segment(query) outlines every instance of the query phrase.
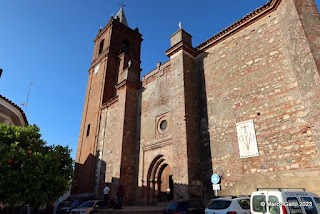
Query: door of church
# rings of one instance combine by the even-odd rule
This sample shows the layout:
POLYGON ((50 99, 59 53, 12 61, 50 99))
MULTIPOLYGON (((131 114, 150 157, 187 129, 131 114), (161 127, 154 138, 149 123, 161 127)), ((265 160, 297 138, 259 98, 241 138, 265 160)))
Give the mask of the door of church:
POLYGON ((168 164, 163 170, 161 174, 161 178, 160 187, 159 201, 162 202, 168 201, 167 196, 167 191, 169 187, 170 189, 170 196, 169 196, 172 200, 173 190, 174 192, 173 187, 172 170, 172 169, 168 164))

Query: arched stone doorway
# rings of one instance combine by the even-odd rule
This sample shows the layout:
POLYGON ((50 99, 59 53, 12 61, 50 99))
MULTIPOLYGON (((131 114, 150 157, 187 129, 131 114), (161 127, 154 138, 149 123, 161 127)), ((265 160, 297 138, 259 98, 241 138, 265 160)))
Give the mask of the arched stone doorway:
POLYGON ((174 191, 173 178, 173 173, 172 168, 165 157, 161 155, 158 155, 152 162, 149 168, 148 173, 148 195, 147 193, 148 199, 148 204, 155 204, 158 202, 162 202, 167 201, 167 197, 166 192, 169 187, 171 191, 171 198, 172 198, 174 191))
POLYGON ((166 192, 169 187, 171 191, 170 198, 172 198, 173 192, 173 184, 172 175, 173 177, 172 168, 171 169, 170 165, 164 165, 162 170, 163 171, 159 173, 160 178, 158 179, 161 181, 160 184, 160 190, 159 201, 167 201, 167 197, 166 192))

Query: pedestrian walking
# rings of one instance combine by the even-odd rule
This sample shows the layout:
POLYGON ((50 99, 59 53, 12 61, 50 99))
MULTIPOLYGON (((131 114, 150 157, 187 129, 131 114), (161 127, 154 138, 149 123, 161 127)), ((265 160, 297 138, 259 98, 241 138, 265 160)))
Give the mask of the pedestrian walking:
POLYGON ((168 189, 167 187, 166 193, 167 197, 167 201, 170 201, 171 199, 171 191, 170 186, 168 189))
POLYGON ((108 206, 109 200, 110 200, 109 195, 110 189, 106 184, 105 187, 103 190, 104 196, 104 200, 105 208, 109 207, 108 206))
POLYGON ((120 208, 122 208, 123 198, 125 194, 125 189, 123 185, 121 183, 118 188, 117 194, 118 200, 118 204, 120 208))

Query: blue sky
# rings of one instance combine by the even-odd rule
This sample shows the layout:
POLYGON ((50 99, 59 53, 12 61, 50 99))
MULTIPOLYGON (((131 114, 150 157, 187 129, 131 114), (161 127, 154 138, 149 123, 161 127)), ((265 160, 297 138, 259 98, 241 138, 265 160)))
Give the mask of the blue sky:
MULTIPOLYGON (((88 73, 92 57, 93 47, 93 41, 100 27, 104 27, 112 14, 116 14, 120 7, 120 0, 15 0, 0 0, 0 66, 4 71, 0 80, 0 93, 19 105, 27 99, 29 83, 34 82, 31 89, 26 115, 30 124, 36 124, 40 127, 43 138, 50 144, 68 145, 73 151, 72 156, 75 157, 85 95, 88 73)), ((155 1, 147 0, 126 0, 124 9, 130 28, 138 27, 143 36, 141 55, 142 76, 154 69, 158 61, 164 62, 169 59, 163 53, 169 48, 171 35, 178 29, 178 23, 182 20, 183 28, 193 36, 193 45, 196 46, 261 5, 265 4, 268 0, 210 0, 170 0, 155 1)), ((320 0, 316 0, 317 5, 320 6, 320 0)))

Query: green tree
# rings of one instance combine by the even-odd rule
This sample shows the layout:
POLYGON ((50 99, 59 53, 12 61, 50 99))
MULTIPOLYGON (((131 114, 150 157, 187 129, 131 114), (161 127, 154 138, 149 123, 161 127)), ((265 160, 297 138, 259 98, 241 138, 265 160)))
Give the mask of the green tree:
POLYGON ((32 208, 37 208, 42 205, 56 201, 61 196, 70 188, 70 181, 73 175, 73 161, 70 155, 71 151, 67 147, 59 146, 48 146, 45 141, 41 139, 40 129, 35 125, 25 127, 9 126, 0 123, 0 202, 14 206, 25 203, 29 204, 32 208))

